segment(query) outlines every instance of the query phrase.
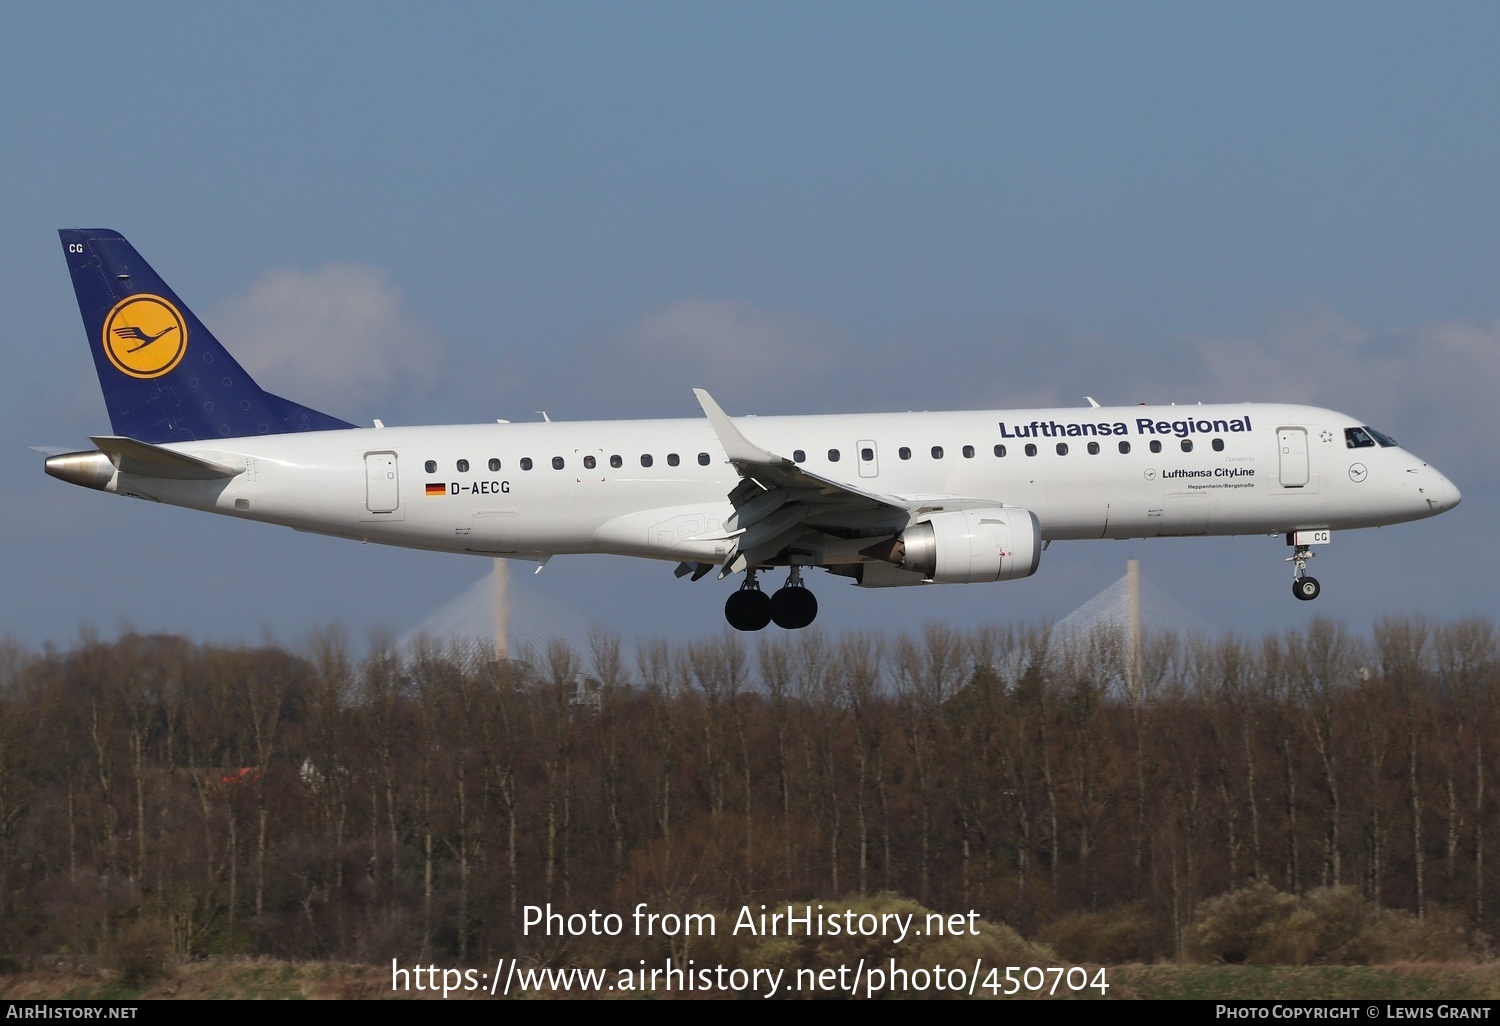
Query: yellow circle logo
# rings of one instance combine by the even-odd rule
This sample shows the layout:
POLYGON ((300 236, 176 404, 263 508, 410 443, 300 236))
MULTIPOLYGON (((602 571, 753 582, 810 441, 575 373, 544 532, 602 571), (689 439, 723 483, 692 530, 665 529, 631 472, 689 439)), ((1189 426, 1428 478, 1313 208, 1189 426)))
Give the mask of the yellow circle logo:
POLYGON ((117 303, 105 319, 103 330, 103 348, 111 363, 124 374, 141 379, 156 378, 169 372, 179 363, 187 348, 187 328, 184 318, 172 303, 156 295, 136 294, 117 303))

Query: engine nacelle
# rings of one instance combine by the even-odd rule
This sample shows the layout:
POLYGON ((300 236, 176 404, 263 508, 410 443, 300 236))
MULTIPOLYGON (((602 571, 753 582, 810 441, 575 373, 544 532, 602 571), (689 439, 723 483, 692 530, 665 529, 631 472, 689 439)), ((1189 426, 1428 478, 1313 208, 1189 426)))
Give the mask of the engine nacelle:
POLYGON ((1035 513, 1021 508, 983 508, 937 513, 907 528, 898 538, 893 554, 900 558, 892 560, 900 568, 920 574, 925 580, 935 583, 976 583, 1020 579, 1032 575, 1038 569, 1042 548, 1040 525, 1035 513))

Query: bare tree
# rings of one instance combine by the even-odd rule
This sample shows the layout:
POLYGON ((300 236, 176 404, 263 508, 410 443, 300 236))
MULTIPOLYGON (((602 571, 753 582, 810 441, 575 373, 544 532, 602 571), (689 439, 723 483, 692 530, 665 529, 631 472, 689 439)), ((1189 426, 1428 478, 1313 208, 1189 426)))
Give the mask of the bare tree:
POLYGON ((865 895, 869 891, 871 828, 870 788, 873 782, 880 819, 883 845, 882 858, 885 886, 889 887, 890 829, 884 778, 884 731, 880 708, 881 664, 882 646, 878 638, 870 635, 851 635, 840 640, 837 663, 853 730, 853 751, 856 765, 855 798, 858 892, 865 895))
POLYGON ((1426 858, 1423 813, 1421 738, 1425 728, 1423 698, 1431 631, 1423 618, 1387 619, 1377 621, 1374 634, 1382 673, 1393 689, 1398 703, 1404 714, 1406 740, 1408 800, 1410 812, 1413 870, 1416 894, 1415 911, 1420 919, 1426 912, 1426 858))
MULTIPOLYGON (((1492 623, 1472 619, 1438 628, 1434 635, 1438 671, 1451 693, 1455 712, 1454 742, 1465 740, 1472 746, 1472 795, 1470 800, 1472 868, 1472 897, 1473 919, 1476 925, 1485 923, 1485 828, 1487 823, 1486 788, 1486 740, 1495 728, 1496 697, 1500 692, 1500 650, 1492 623)), ((1456 816, 1450 813, 1450 861, 1456 862, 1456 816)), ((1449 750, 1458 753, 1461 745, 1455 742, 1449 750)))
POLYGON ((625 787, 629 774, 627 765, 632 723, 629 713, 631 706, 619 636, 593 629, 589 635, 592 669, 600 683, 599 736, 602 762, 600 780, 610 832, 610 858, 612 887, 619 889, 625 875, 626 832, 625 787))
POLYGON ((924 903, 931 900, 931 879, 937 839, 935 821, 938 780, 937 752, 940 741, 940 708, 957 687, 965 669, 963 646, 950 628, 938 623, 930 623, 925 626, 920 643, 904 635, 895 643, 894 682, 913 770, 917 781, 920 823, 918 857, 918 897, 924 903))
POLYGON ((1342 627, 1320 616, 1311 622, 1306 634, 1294 630, 1287 635, 1287 670, 1299 706, 1304 730, 1318 756, 1327 807, 1323 851, 1323 885, 1342 885, 1342 800, 1340 756, 1344 746, 1338 734, 1341 708, 1348 694, 1356 665, 1360 659, 1342 627))
POLYGON ((791 799, 791 773, 789 763, 789 734, 793 712, 794 653, 791 642, 778 633, 769 637, 760 644, 758 655, 761 680, 769 701, 769 713, 776 746, 775 759, 776 790, 781 838, 782 857, 780 875, 782 887, 787 886, 792 879, 794 858, 791 799))

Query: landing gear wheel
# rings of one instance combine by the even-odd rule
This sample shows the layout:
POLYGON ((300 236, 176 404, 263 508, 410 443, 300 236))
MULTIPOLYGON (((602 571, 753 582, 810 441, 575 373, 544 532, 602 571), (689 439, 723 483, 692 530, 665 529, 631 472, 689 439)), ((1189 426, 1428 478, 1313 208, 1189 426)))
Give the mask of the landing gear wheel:
POLYGON ((1293 581, 1293 594, 1298 600, 1309 601, 1317 598, 1320 593, 1320 584, 1315 578, 1304 576, 1293 581))
MULTIPOLYGON (((1294 554, 1285 561, 1292 562, 1294 568, 1292 590, 1295 598, 1302 601, 1309 601, 1317 598, 1321 590, 1319 583, 1316 579, 1305 575, 1305 570, 1308 563, 1315 555, 1310 546, 1298 544, 1294 548, 1294 554)), ((1293 544, 1295 534, 1288 534, 1288 543, 1293 544)), ((1326 542, 1326 531, 1323 538, 1326 542)))
POLYGON ((763 629, 770 623, 772 616, 772 599, 757 588, 744 588, 730 595, 725 604, 725 618, 731 627, 740 631, 758 631, 763 629))
POLYGON ((805 628, 813 622, 818 612, 818 605, 815 596, 805 588, 789 586, 777 590, 770 599, 769 614, 778 627, 789 630, 805 628))

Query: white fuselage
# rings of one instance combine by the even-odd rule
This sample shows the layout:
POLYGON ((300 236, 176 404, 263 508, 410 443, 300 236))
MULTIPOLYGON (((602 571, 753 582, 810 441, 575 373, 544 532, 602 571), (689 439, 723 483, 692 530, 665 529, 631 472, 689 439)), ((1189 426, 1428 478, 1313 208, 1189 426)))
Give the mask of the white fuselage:
MULTIPOLYGON (((1337 411, 1302 406, 1243 404, 737 418, 734 424, 748 440, 823 477, 903 500, 976 499, 1035 512, 1044 540, 1254 534, 1377 526, 1433 516, 1457 504, 1460 493, 1441 473, 1401 447, 1372 444, 1352 449, 1345 432, 1359 423, 1337 411)), ((731 492, 741 480, 709 422, 693 419, 394 427, 245 437, 167 446, 244 471, 221 480, 166 480, 118 473, 105 490, 326 534, 407 547, 533 559, 564 553, 604 553, 717 564, 726 554, 731 492)), ((858 544, 831 542, 816 561, 826 565, 861 561, 858 544)))

